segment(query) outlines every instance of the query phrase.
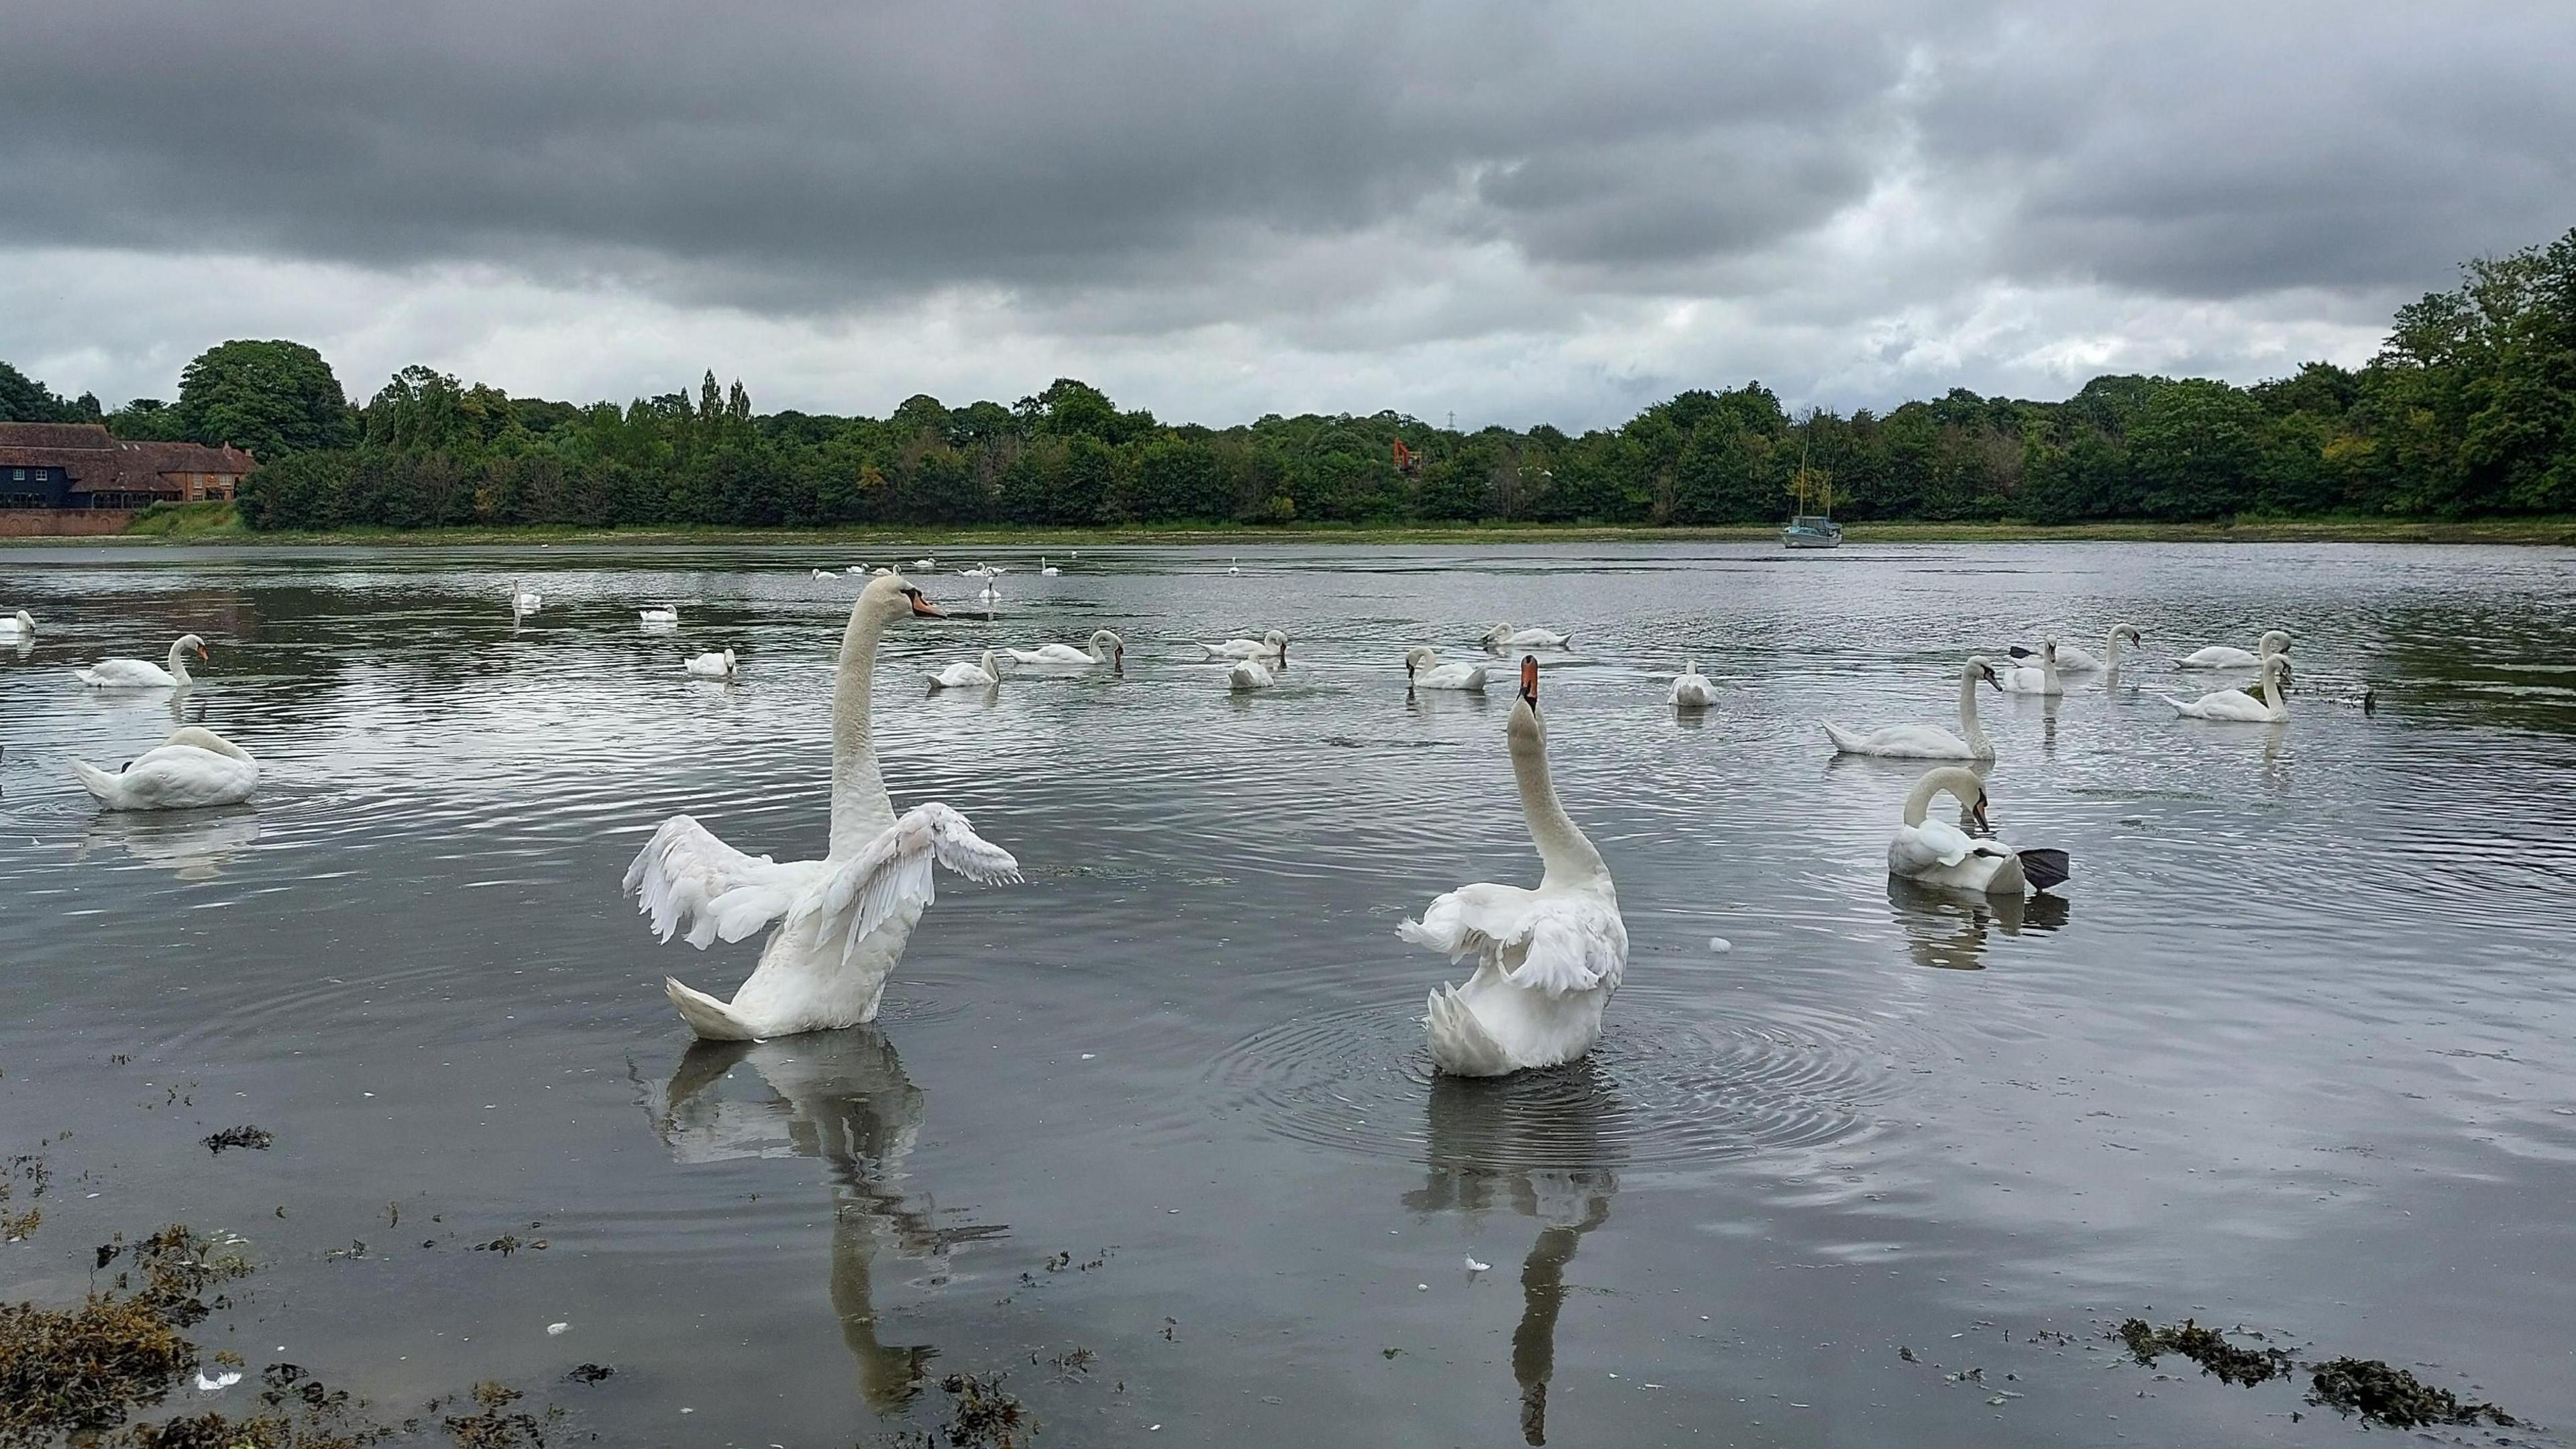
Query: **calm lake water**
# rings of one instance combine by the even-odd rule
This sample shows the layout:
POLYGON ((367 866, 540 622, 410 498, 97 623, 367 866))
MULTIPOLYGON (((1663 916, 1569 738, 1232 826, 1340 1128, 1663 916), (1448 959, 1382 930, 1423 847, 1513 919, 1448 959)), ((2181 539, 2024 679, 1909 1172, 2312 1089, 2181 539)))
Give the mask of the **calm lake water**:
MULTIPOLYGON (((0 607, 40 618, 34 648, 0 660, 0 1153, 43 1152, 55 1173, 40 1232, 0 1251, 0 1297, 66 1299, 90 1284, 91 1245, 176 1219, 244 1234, 261 1269, 198 1337, 259 1363, 290 1359, 400 1415, 483 1378, 528 1388, 613 1444, 841 1446, 939 1418, 941 1372, 1005 1369, 1053 1444, 1369 1445, 2304 1444, 2358 1431, 2278 1384, 2247 1390, 2120 1360, 2098 1336, 2128 1314, 2262 1328, 2305 1353, 2383 1358, 2555 1426, 2576 1425, 2576 554, 2548 549, 2071 545, 1780 550, 1750 546, 1246 549, 1086 549, 1055 579, 1009 551, 1002 618, 897 628, 879 674, 879 739, 897 805, 944 799, 1023 862, 1024 885, 941 883, 875 1029, 694 1049, 659 990, 665 973, 728 995, 757 951, 655 945, 618 879, 651 827, 683 809, 751 852, 820 853, 832 655, 858 580, 807 575, 877 555, 758 549, 0 551, 0 607), (1436 641, 1460 658, 1496 619, 1571 629, 1578 650, 1544 684, 1558 787, 1615 872, 1635 954, 1600 1050, 1584 1068, 1496 1085, 1432 1081, 1417 1021, 1428 988, 1466 973, 1396 939, 1395 923, 1460 882, 1536 880, 1502 745, 1509 695, 1406 697, 1402 647, 1436 641), (2064 901, 1987 908, 1890 888, 1882 853, 1916 766, 1831 758, 1815 722, 1949 721, 1959 658, 2052 628, 2094 650, 2116 622, 2140 625, 2156 664, 2049 704, 1984 695, 1997 826, 2074 857, 2064 901), (126 761, 173 727, 167 695, 94 696, 69 668, 107 654, 157 657, 186 629, 214 654, 183 710, 256 752, 268 773, 256 806, 210 818, 99 816, 62 761, 126 761), (2295 720, 2284 729, 2177 721, 2154 691, 2215 687, 2161 661, 2277 626, 2296 632, 2295 720), (996 644, 1079 639, 1104 626, 1128 639, 1124 677, 1014 679, 992 694, 920 695, 921 672, 996 644), (1281 627, 1296 638, 1285 684, 1239 699, 1181 642, 1281 627), (1688 659, 1742 689, 1700 720, 1675 719, 1658 678, 1688 659), (684 678, 681 650, 739 650, 733 686, 684 678), (199 1138, 251 1122, 275 1147, 210 1155, 199 1138), (638 605, 678 601, 677 634, 643 632, 638 605), (547 598, 514 630, 513 578, 547 598), (507 1232, 545 1250, 473 1251, 507 1232)), ((932 596, 972 601, 946 554, 932 596)))

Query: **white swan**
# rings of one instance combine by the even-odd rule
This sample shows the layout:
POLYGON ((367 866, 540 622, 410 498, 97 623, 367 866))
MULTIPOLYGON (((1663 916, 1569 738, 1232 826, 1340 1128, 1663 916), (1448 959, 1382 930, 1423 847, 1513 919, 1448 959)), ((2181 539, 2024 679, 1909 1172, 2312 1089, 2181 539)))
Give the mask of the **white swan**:
POLYGON ((26 610, 20 609, 10 618, 0 618, 0 642, 19 642, 33 638, 36 632, 36 622, 26 610))
POLYGON ((1437 650, 1429 646, 1416 646, 1407 650, 1404 656, 1409 688, 1418 688, 1482 692, 1488 685, 1487 669, 1483 664, 1441 663, 1437 650))
POLYGON ((640 621, 647 625, 677 625, 679 615, 676 606, 656 606, 639 610, 640 621))
MULTIPOLYGON (((863 563, 847 565, 843 571, 846 574, 864 576, 870 573, 870 567, 863 563)), ((818 570, 818 576, 825 577, 830 576, 818 570)))
POLYGON ((194 682, 185 664, 185 655, 192 652, 201 660, 211 660, 206 648, 198 635, 188 634, 175 641, 170 648, 165 666, 131 658, 110 658, 88 669, 76 669, 76 675, 87 685, 100 688, 186 688, 194 682))
POLYGON ((1571 645, 1571 635, 1536 627, 1515 628, 1508 623, 1501 623, 1486 632, 1479 640, 1483 647, 1498 652, 1508 649, 1532 649, 1565 650, 1571 645))
POLYGON ((733 650, 728 649, 720 652, 710 652, 684 659, 684 669, 693 677, 709 679, 730 680, 736 672, 736 656, 733 650))
POLYGON ((2015 851, 1990 838, 1972 835, 1955 825, 1927 820, 1930 803, 1939 794, 1948 793, 1966 808, 1981 830, 1989 828, 1986 785, 1972 770, 1948 765, 1927 772, 1914 786, 1904 802, 1902 823, 1887 851, 1890 874, 1952 889, 1985 894, 2019 895, 2026 887, 2044 891, 2068 879, 2065 852, 2049 850, 2015 851))
POLYGON ((1104 629, 1095 631, 1084 648, 1058 643, 1050 643, 1031 650, 1006 649, 1001 652, 1012 661, 1023 666, 1049 670, 1093 668, 1107 663, 1114 669, 1123 669, 1123 639, 1114 632, 1104 629))
POLYGON ((1526 824, 1546 869, 1536 890, 1497 884, 1472 884, 1435 898, 1419 919, 1397 927, 1403 939, 1441 951, 1454 963, 1474 954, 1480 963, 1464 987, 1437 987, 1428 996, 1425 1024, 1435 1070, 1458 1076, 1491 1076, 1578 1060, 1598 1039, 1605 1005, 1622 980, 1629 945, 1610 876, 1598 851, 1566 815, 1554 791, 1546 758, 1546 731, 1538 712, 1538 664, 1529 656, 1522 660, 1520 695, 1507 724, 1507 741, 1526 824))
POLYGON ((1887 757, 1990 760, 1995 758, 1995 747, 1979 726, 1974 690, 1981 680, 2002 689, 1995 670, 1983 658, 1971 656, 1962 670, 1958 709, 1962 735, 1955 735, 1934 725, 1892 725, 1864 735, 1830 720, 1821 723, 1837 752, 1887 757))
POLYGON ((1233 556, 1229 556, 1229 566, 1226 572, 1230 576, 1234 576, 1239 575, 1241 571, 1237 565, 1233 556))
POLYGON ((925 572, 933 570, 937 567, 935 559, 930 557, 924 557, 914 561, 914 567, 925 572))
POLYGON ((2043 639, 2037 666, 2009 667, 2000 672, 1998 687, 2005 693, 2029 695, 2058 696, 2064 694, 2058 662, 2058 645, 2053 636, 2043 639))
POLYGON ((665 942, 685 918, 692 946, 740 940, 774 925, 755 970, 728 1004, 666 978, 666 993, 698 1037, 744 1040, 861 1024, 875 1017, 884 985, 922 911, 934 898, 933 864, 983 882, 1016 881, 1019 869, 1010 854, 978 838, 963 815, 940 803, 923 804, 897 818, 882 781, 872 740, 871 687, 877 646, 885 629, 896 620, 941 614, 900 575, 874 578, 854 605, 842 643, 835 682, 833 790, 828 854, 823 859, 780 863, 734 850, 684 813, 664 821, 630 867, 624 881, 665 942))
POLYGON ((524 590, 515 579, 512 585, 512 605, 514 616, 522 617, 537 612, 542 607, 543 597, 540 593, 524 590))
POLYGON ((2217 669, 2260 668, 2264 657, 2286 652, 2292 642, 2288 631, 2275 629, 2267 632, 2259 638, 2257 651, 2251 653, 2231 646, 2214 645, 2205 647, 2174 661, 2177 667, 2187 669, 2217 669))
POLYGON ((1042 555, 1040 575, 1048 577, 1059 576, 1062 571, 1059 567, 1050 565, 1042 555))
POLYGON ((1002 677, 1002 666, 993 650, 986 649, 978 662, 955 662, 928 676, 931 689, 982 687, 997 685, 1002 677))
POLYGON ((122 770, 113 774, 77 760, 69 762, 73 774, 108 810, 133 811, 176 810, 236 805, 249 799, 259 780, 258 764, 249 753, 206 729, 190 725, 174 732, 159 746, 128 763, 122 770))
POLYGON ((2259 700, 2240 689, 2228 689, 2207 694, 2194 701, 2187 701, 2159 695, 2185 717, 2229 722, 2284 723, 2289 719, 2286 688, 2292 675, 2287 655, 2271 653, 2262 660, 2264 698, 2259 700))
POLYGON ((1276 681, 1276 674, 1260 659, 1245 659, 1234 664, 1228 672, 1227 678, 1230 691, 1238 693, 1271 687, 1276 681))
POLYGON ((1284 664, 1289 640, 1285 633, 1275 628, 1267 631, 1260 640, 1237 638, 1214 644, 1200 642, 1195 645, 1202 651, 1202 659, 1261 659, 1275 657, 1284 664))
POLYGON ((1717 702, 1718 692, 1712 682, 1696 670, 1695 662, 1686 662, 1685 670, 1675 678, 1668 692, 1667 703, 1674 708, 1699 709, 1711 707, 1717 702))
MULTIPOLYGON (((2098 657, 2079 645, 2061 644, 2057 652, 2057 667, 2061 674, 2116 672, 2120 666, 2123 644, 2142 646, 2143 635, 2135 626, 2123 624, 2111 629, 2104 653, 2098 657)), ((2015 644, 2009 652, 2017 667, 2024 661, 2037 657, 2037 651, 2015 644)))

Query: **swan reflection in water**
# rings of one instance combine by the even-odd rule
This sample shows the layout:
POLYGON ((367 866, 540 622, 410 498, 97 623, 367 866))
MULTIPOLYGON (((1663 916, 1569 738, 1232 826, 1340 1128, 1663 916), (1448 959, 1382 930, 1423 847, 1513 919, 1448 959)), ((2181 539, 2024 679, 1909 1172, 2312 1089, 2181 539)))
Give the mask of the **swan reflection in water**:
POLYGON ((875 1272, 881 1252, 928 1265, 919 1281, 934 1287, 949 1281, 951 1253, 961 1244, 1005 1234, 1006 1226, 938 1226, 938 1210, 925 1194, 905 1191, 903 1162, 919 1136, 926 1098, 905 1074, 893 1045, 875 1028, 860 1027, 765 1042, 696 1041, 682 1056, 653 1120, 657 1134, 679 1163, 796 1156, 821 1160, 833 1204, 829 1293, 868 1404, 881 1414, 899 1410, 919 1392, 935 1347, 880 1343, 875 1272), (752 1097, 727 1076, 746 1063, 767 1093, 752 1097))
POLYGON ((253 806, 239 806, 167 812, 101 811, 92 818, 74 855, 75 863, 87 861, 94 854, 115 845, 138 862, 172 871, 181 880, 199 882, 215 879, 232 856, 255 846, 260 836, 259 813, 253 806))
POLYGON ((1553 1375, 1558 1317, 1569 1290, 1564 1279, 1583 1237, 1605 1224, 1616 1189, 1620 1148, 1602 1130, 1615 1112, 1607 1083, 1589 1057, 1566 1066, 1496 1079, 1434 1078, 1428 1090, 1425 1184, 1402 1200, 1415 1213, 1457 1211, 1477 1222, 1499 1205, 1540 1225, 1521 1265, 1522 1312, 1512 1339, 1512 1370, 1519 1389, 1519 1422, 1526 1444, 1545 1445, 1548 1388, 1553 1375))
POLYGON ((1954 890, 1891 875, 1888 879, 1888 897, 1894 920, 1906 934, 1908 951, 1918 965, 1934 969, 1982 970, 1991 935, 2014 936, 2052 932, 2067 924, 2070 904, 2062 897, 2047 893, 1990 895, 1954 890))

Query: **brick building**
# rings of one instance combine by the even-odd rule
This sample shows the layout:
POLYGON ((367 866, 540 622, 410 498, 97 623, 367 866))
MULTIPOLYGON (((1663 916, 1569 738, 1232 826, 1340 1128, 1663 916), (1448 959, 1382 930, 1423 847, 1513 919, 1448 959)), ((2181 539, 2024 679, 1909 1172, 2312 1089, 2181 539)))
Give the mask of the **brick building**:
POLYGON ((233 497, 240 481, 254 466, 252 455, 240 449, 179 442, 139 442, 116 439, 103 425, 0 422, 0 533, 111 532, 134 512, 157 502, 190 502, 233 497))

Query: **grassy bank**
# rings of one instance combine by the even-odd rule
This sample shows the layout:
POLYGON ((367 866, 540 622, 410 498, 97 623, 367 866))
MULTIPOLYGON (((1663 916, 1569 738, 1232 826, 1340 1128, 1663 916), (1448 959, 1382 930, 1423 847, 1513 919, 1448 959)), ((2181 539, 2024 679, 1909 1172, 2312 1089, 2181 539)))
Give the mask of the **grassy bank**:
MULTIPOLYGON (((1111 545, 1418 544, 1453 545, 1576 542, 1774 542, 1776 526, 1708 528, 1600 527, 1538 524, 1242 526, 1143 526, 1083 528, 1000 526, 927 528, 755 529, 697 526, 592 529, 562 526, 474 527, 407 530, 360 528, 319 532, 254 532, 244 527, 230 502, 154 506, 124 534, 100 538, 10 538, 0 543, 40 545, 162 543, 199 544, 423 546, 572 544, 639 547, 729 545, 824 546, 860 550, 901 547, 956 551, 982 547, 1033 550, 1111 545)), ((2004 522, 1863 522, 1848 524, 1847 541, 1855 545, 1961 542, 2323 542, 2576 545, 2576 516, 2465 521, 2396 520, 2376 517, 2246 518, 2210 523, 2102 522, 2049 526, 2004 522)))

